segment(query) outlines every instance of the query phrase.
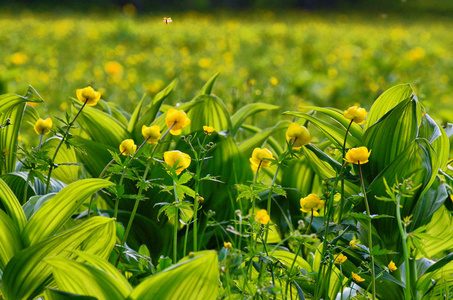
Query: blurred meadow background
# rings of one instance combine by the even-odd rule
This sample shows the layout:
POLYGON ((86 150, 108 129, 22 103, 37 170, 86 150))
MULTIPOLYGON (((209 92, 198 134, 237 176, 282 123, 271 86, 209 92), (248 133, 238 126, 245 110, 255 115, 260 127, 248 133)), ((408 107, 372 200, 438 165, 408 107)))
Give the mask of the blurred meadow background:
POLYGON ((271 126, 282 111, 295 110, 301 105, 311 104, 344 108, 357 103, 368 108, 381 92, 396 84, 409 83, 414 87, 427 109, 441 123, 452 119, 453 113, 453 36, 450 31, 453 26, 453 4, 449 1, 383 1, 378 4, 367 1, 289 1, 282 3, 275 1, 162 1, 137 1, 133 3, 100 0, 92 2, 80 2, 62 5, 54 1, 26 1, 2 2, 0 16, 0 93, 12 92, 22 94, 30 83, 46 101, 36 107, 42 115, 51 115, 66 111, 76 89, 89 85, 102 91, 102 98, 118 105, 130 113, 145 93, 151 97, 176 78, 179 84, 167 103, 174 104, 192 99, 204 83, 217 72, 221 73, 213 92, 227 103, 230 114, 247 103, 262 102, 277 104, 282 108, 254 121, 258 125, 271 126), (163 17, 171 17, 173 22, 167 25, 163 21, 163 17))

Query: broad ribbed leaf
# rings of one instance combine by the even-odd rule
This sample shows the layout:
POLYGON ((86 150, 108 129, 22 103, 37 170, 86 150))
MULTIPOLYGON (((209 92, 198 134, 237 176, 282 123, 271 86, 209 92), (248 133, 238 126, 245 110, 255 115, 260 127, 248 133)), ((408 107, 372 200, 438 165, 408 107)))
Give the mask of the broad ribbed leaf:
POLYGON ((114 185, 113 183, 102 179, 83 179, 69 185, 58 193, 55 197, 45 203, 31 218, 26 225, 24 230, 22 233, 23 240, 25 245, 32 245, 49 237, 58 231, 76 211, 88 197, 98 190, 102 188, 114 185))
POLYGON ((7 264, 10 260, 15 255, 22 249, 22 243, 20 238, 20 234, 11 218, 4 212, 0 209, 0 271, 3 271, 7 264))
POLYGON ((220 73, 221 72, 218 72, 209 79, 205 84, 200 91, 200 95, 210 95, 211 93, 215 82, 220 73))
POLYGON ((6 166, 0 170, 0 174, 3 174, 13 172, 15 167, 19 132, 21 126, 26 104, 26 102, 43 102, 42 98, 30 85, 25 96, 21 96, 14 94, 8 94, 0 95, 0 125, 5 124, 6 120, 10 119, 11 125, 7 126, 4 128, 0 129, 0 149, 4 149, 8 150, 8 155, 6 155, 4 165, 6 166))
MULTIPOLYGON (((136 138, 141 137, 141 130, 143 125, 150 126, 155 120, 164 100, 168 97, 177 85, 177 80, 175 79, 166 87, 163 90, 156 94, 154 98, 143 115, 136 124, 133 128, 134 136, 136 138)), ((129 130, 130 132, 132 125, 130 125, 129 130)), ((163 126, 160 127, 163 129, 163 126)), ((132 122, 132 117, 131 120, 132 122)))
MULTIPOLYGON (((401 214, 403 218, 414 214, 413 210, 419 200, 420 193, 431 180, 432 176, 436 176, 437 170, 433 170, 431 165, 433 153, 432 149, 426 141, 417 139, 388 166, 381 172, 369 186, 367 190, 367 194, 369 201, 371 214, 376 214, 396 216, 396 204, 390 202, 377 200, 376 197, 387 197, 384 179, 386 180, 389 187, 393 187, 397 181, 401 183, 406 179, 411 178, 414 189, 412 196, 404 198, 402 202, 401 214)), ((397 224, 396 219, 383 218, 372 221, 383 243, 382 247, 386 249, 393 250, 398 253, 402 253, 400 237, 397 224)), ((396 265, 402 264, 403 257, 398 254, 396 255, 391 255, 390 259, 394 261, 396 265)), ((358 206, 357 210, 363 211, 362 207, 358 206)), ((419 219, 416 215, 414 219, 419 219)))
MULTIPOLYGON (((52 177, 63 182, 67 184, 77 180, 81 167, 77 165, 60 165, 52 171, 52 177)), ((63 145, 60 148, 55 159, 54 163, 59 164, 66 163, 70 163, 74 164, 78 163, 76 156, 75 150, 73 148, 69 148, 63 145)), ((42 149, 48 151, 49 155, 53 156, 56 148, 62 139, 55 137, 49 139, 42 145, 42 149)))
MULTIPOLYGON (((301 110, 312 110, 323 113, 330 117, 334 120, 339 123, 340 123, 346 130, 349 125, 351 121, 350 120, 345 118, 344 116, 344 112, 338 109, 334 108, 327 108, 312 106, 303 106, 298 109, 301 110)), ((357 123, 353 122, 350 127, 349 131, 352 136, 358 140, 361 140, 364 132, 363 128, 359 125, 357 123)))
POLYGON ((231 119, 232 123, 232 135, 234 136, 239 128, 240 128, 242 124, 247 118, 256 114, 257 113, 264 111, 274 110, 279 108, 279 106, 263 103, 251 103, 241 108, 233 115, 231 119))
POLYGON ((191 120, 190 127, 190 131, 197 131, 203 129, 203 126, 210 126, 214 127, 216 132, 227 130, 231 131, 232 126, 230 116, 224 104, 221 99, 214 95, 208 95, 202 94, 192 101, 199 102, 201 103, 195 106, 188 112, 188 116, 191 120))
POLYGON ((102 171, 107 165, 111 161, 112 157, 108 150, 115 152, 120 153, 119 148, 119 144, 115 147, 107 146, 101 143, 85 139, 80 137, 76 137, 75 139, 78 144, 84 149, 85 153, 81 153, 77 152, 77 156, 79 161, 81 161, 85 168, 92 177, 99 177, 102 171))
POLYGON ((449 155, 450 151, 450 146, 449 139, 446 133, 443 128, 436 123, 427 113, 422 116, 420 127, 419 125, 419 132, 418 137, 427 139, 428 141, 434 149, 439 159, 438 168, 444 169, 448 160, 449 155))
POLYGON ((217 298, 219 277, 217 255, 215 251, 202 251, 183 259, 177 264, 169 268, 158 274, 153 276, 139 284, 130 295, 127 300, 149 299, 156 299, 165 300, 180 299, 191 300, 204 299, 208 300, 217 298))
POLYGON ((114 220, 103 217, 92 217, 92 218, 72 229, 45 240, 23 250, 12 258, 6 267, 3 274, 2 289, 3 294, 6 299, 33 299, 44 291, 45 287, 53 283, 53 279, 51 275, 51 267, 43 259, 60 255, 66 257, 73 257, 72 251, 81 250, 106 258, 111 254, 115 241, 115 224, 114 220))
MULTIPOLYGON (((276 154, 278 156, 282 154, 284 150, 282 146, 272 135, 271 137, 270 135, 266 141, 266 143, 272 148, 276 154)), ((246 131, 250 132, 253 134, 259 133, 263 130, 261 128, 248 124, 242 124, 241 127, 242 128, 246 131)), ((285 145, 282 145, 286 147, 286 143, 285 145)), ((281 130, 283 129, 282 127, 281 130)))
POLYGON ((287 128, 290 122, 284 121, 279 121, 275 126, 268 128, 264 129, 245 140, 239 144, 239 150, 247 157, 251 157, 253 150, 257 147, 261 148, 265 141, 274 134, 274 133, 287 128))
MULTIPOLYGON (((108 300, 112 299, 123 300, 131 293, 132 287, 127 281, 118 271, 115 267, 97 257, 93 258, 93 255, 90 255, 89 264, 85 263, 77 262, 61 256, 51 257, 44 261, 51 266, 53 275, 59 289, 66 292, 87 296, 91 296, 101 300, 108 300), (98 262, 103 266, 107 265, 108 271, 102 268, 90 265, 92 261, 98 262)), ((85 260, 87 255, 80 257, 85 260)))
POLYGON ((364 128, 366 130, 370 127, 388 112, 396 106, 401 102, 411 97, 416 98, 412 88, 409 84, 402 84, 393 87, 387 90, 382 94, 376 100, 373 104, 368 114, 364 128))
POLYGON ((284 264, 288 269, 292 266, 293 262, 293 260, 295 265, 294 269, 295 268, 304 270, 308 273, 312 272, 312 268, 308 262, 304 259, 302 257, 298 256, 295 261, 294 261, 295 254, 291 252, 282 250, 277 250, 270 253, 271 256, 276 258, 284 264))
POLYGON ((47 288, 44 293, 44 299, 49 300, 66 300, 70 299, 79 300, 96 300, 98 299, 93 297, 87 296, 83 296, 69 293, 50 288, 47 288))
POLYGON ((453 249, 453 218, 451 214, 445 207, 444 205, 433 214, 431 221, 427 225, 425 232, 422 234, 414 234, 422 239, 423 249, 425 251, 429 258, 434 257, 440 253, 444 251, 453 249))
MULTIPOLYGON (((112 147, 119 147, 120 143, 124 140, 131 137, 132 135, 128 133, 124 125, 120 122, 108 114, 97 109, 89 106, 85 106, 83 110, 78 117, 77 121, 85 132, 89 135, 92 140, 112 147)), ((78 102, 74 100, 74 102, 78 102)))
POLYGON ((27 221, 24 213, 20 204, 20 203, 14 194, 8 186, 4 181, 0 179, 0 200, 3 207, 16 226, 19 232, 23 230, 27 221))
MULTIPOLYGON (((343 148, 344 140, 346 134, 346 130, 343 126, 339 127, 331 124, 318 118, 308 114, 297 112, 285 112, 284 115, 290 115, 302 118, 310 122, 324 134, 337 148, 341 149, 343 148)), ((352 135, 349 135, 347 140, 346 147, 349 148, 359 146, 361 146, 361 140, 352 135)))
POLYGON ((139 119, 141 110, 146 96, 146 93, 145 93, 138 104, 137 105, 132 114, 127 127, 128 132, 133 132, 139 119))
MULTIPOLYGON (((453 278, 451 275, 453 272, 453 262, 451 261, 445 265, 439 268, 427 273, 418 279, 416 285, 417 289, 423 294, 429 292, 423 299, 449 299, 448 294, 449 296, 448 289, 449 291, 453 290, 453 278), (433 289, 432 287, 434 282, 435 284, 433 289)), ((436 268, 434 263, 430 268, 436 268)))
POLYGON ((363 137, 363 143, 368 149, 372 151, 368 163, 363 165, 364 176, 371 182, 379 173, 392 163, 395 158, 407 149, 412 142, 417 138, 418 132, 418 127, 420 111, 420 106, 417 101, 411 98, 407 98, 381 118, 381 119, 366 131, 363 137))

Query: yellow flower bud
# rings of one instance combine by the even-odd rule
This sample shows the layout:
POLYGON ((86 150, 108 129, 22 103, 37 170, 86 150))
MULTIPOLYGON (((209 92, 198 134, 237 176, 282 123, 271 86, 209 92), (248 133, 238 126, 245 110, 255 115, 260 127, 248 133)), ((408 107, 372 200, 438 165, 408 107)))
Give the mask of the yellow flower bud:
POLYGON ((161 128, 157 125, 152 126, 148 127, 144 125, 142 127, 142 134, 144 137, 144 138, 148 140, 148 143, 157 143, 161 136, 160 129, 161 128))
POLYGON ((349 242, 349 246, 351 246, 353 248, 359 248, 359 246, 357 246, 357 241, 356 240, 352 240, 349 242))
POLYGON ((311 136, 307 128, 296 123, 291 123, 288 128, 287 132, 286 133, 286 140, 292 144, 292 149, 297 150, 311 142, 311 136))
POLYGON ((258 211, 255 216, 255 220, 260 223, 266 225, 270 221, 270 217, 265 209, 262 209, 258 211))
POLYGON ((351 272, 352 276, 354 281, 358 283, 365 281, 365 279, 364 279, 360 276, 357 274, 353 272, 351 272))
POLYGON ((359 164, 363 164, 367 163, 371 152, 371 150, 369 150, 365 147, 361 147, 357 148, 352 148, 347 151, 345 160, 350 163, 359 164))
POLYGON ((267 159, 273 159, 273 155, 272 154, 269 150, 265 148, 261 149, 259 148, 255 148, 252 154, 252 156, 249 160, 253 166, 257 167, 255 168, 261 167, 266 168, 264 167, 268 167, 272 164, 270 160, 264 160, 267 159))
POLYGON ((181 134, 182 128, 183 128, 190 124, 191 120, 189 119, 184 111, 180 110, 178 111, 172 108, 170 108, 167 113, 166 120, 166 124, 168 128, 171 128, 169 132, 173 135, 177 135, 181 134))
POLYGON ((310 194, 305 198, 301 198, 300 201, 301 209, 299 209, 303 212, 308 212, 315 211, 320 209, 324 206, 325 202, 325 200, 321 200, 318 195, 314 194, 310 194))
POLYGON ((172 150, 174 151, 168 151, 164 152, 164 160, 166 164, 174 168, 177 175, 179 175, 181 172, 189 167, 191 162, 191 157, 187 154, 177 150, 172 150))
POLYGON ((50 131, 53 125, 51 118, 48 118, 44 120, 42 119, 38 119, 36 123, 34 128, 35 132, 39 135, 43 135, 41 134, 47 135, 50 131))
POLYGON ((224 242, 224 246, 225 248, 230 250, 231 248, 232 250, 232 243, 230 242, 224 242))
POLYGON ((358 124, 361 125, 366 124, 365 119, 367 116, 367 112, 364 108, 360 108, 356 106, 353 106, 344 111, 344 117, 348 119, 353 121, 358 124))
POLYGON ((121 152, 121 154, 127 156, 132 154, 136 152, 137 146, 132 139, 126 139, 120 144, 119 148, 121 152))
POLYGON ((334 258, 335 259, 334 263, 337 264, 342 264, 347 260, 347 256, 344 255, 340 253, 340 254, 335 255, 334 258))
POLYGON ((100 99, 101 95, 101 93, 96 91, 90 86, 87 87, 82 89, 78 89, 77 88, 76 93, 78 100, 90 106, 95 106, 100 99))
POLYGON ((208 126, 203 126, 204 133, 208 135, 210 135, 215 131, 214 127, 208 126))
POLYGON ((389 261, 391 262, 388 264, 389 271, 392 272, 397 270, 397 268, 394 262, 393 261, 389 261))

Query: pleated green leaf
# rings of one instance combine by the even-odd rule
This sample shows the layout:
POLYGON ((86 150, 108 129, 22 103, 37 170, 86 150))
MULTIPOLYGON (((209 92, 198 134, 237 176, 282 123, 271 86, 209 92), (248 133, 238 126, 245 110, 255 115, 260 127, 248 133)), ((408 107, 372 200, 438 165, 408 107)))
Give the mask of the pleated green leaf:
POLYGON ((448 160, 450 152, 450 146, 449 139, 444 129, 435 122, 428 114, 424 114, 421 119, 421 123, 419 127, 419 132, 418 137, 427 139, 433 148, 439 159, 438 168, 444 169, 448 160))
POLYGON ((114 147, 108 146, 98 142, 86 139, 79 137, 74 138, 78 144, 84 149, 85 153, 76 153, 79 161, 84 165, 84 167, 92 177, 99 177, 102 171, 107 165, 111 161, 112 157, 108 150, 115 152, 120 153, 119 148, 119 144, 114 147))
MULTIPOLYGON (((302 118, 310 122, 317 128, 338 148, 342 149, 343 147, 344 140, 346 133, 346 129, 342 126, 341 128, 337 126, 333 125, 314 116, 308 114, 297 112, 285 112, 284 115, 290 115, 302 118)), ((352 135, 349 135, 347 140, 346 147, 349 148, 359 146, 361 146, 361 140, 352 135)))
MULTIPOLYGON (((276 258, 284 264, 288 269, 292 267, 291 266, 295 258, 295 254, 291 252, 282 250, 277 250, 270 253, 271 256, 276 258)), ((312 268, 308 262, 304 259, 302 257, 298 256, 295 261, 295 268, 304 270, 308 273, 312 272, 312 268)))
POLYGON ((81 250, 106 258, 111 254, 115 241, 115 224, 114 220, 103 217, 93 217, 76 227, 45 240, 23 250, 12 258, 4 270, 2 284, 2 291, 5 299, 33 299, 44 291, 44 288, 54 282, 51 273, 51 268, 43 259, 60 255, 68 258, 73 257, 72 251, 77 250, 81 250))
POLYGON ((43 100, 35 90, 30 85, 25 96, 21 96, 14 94, 8 94, 0 95, 0 125, 5 124, 7 119, 10 119, 10 125, 0 129, 0 149, 5 149, 9 151, 5 158, 5 168, 0 169, 0 174, 3 174, 13 172, 15 168, 19 132, 25 110, 26 102, 42 102, 43 100))
POLYGON ((215 82, 220 73, 219 71, 218 73, 214 74, 205 84, 200 91, 200 95, 210 95, 211 93, 215 82))
POLYGON ((232 117, 231 119, 232 123, 232 135, 234 136, 243 123, 247 118, 256 114, 260 112, 265 111, 274 110, 279 108, 279 106, 263 103, 252 103, 247 105, 246 105, 238 110, 232 117))
MULTIPOLYGON (((445 265, 440 268, 436 268, 435 264, 429 267, 436 270, 426 273, 418 279, 416 285, 417 289, 423 294, 427 293, 423 299, 434 299, 439 300, 448 298, 448 294, 447 290, 453 290, 453 278, 451 275, 453 272, 453 262, 451 261, 445 265), (432 289, 433 283, 434 287, 432 289)), ((450 257, 447 259, 451 259, 451 255, 450 257)))
POLYGON ((193 107, 187 114, 191 120, 190 127, 190 131, 197 131, 203 129, 203 126, 211 126, 215 128, 216 132, 227 130, 231 131, 232 127, 230 116, 227 110, 225 105, 221 99, 214 95, 208 95, 202 94, 192 101, 199 102, 201 103, 193 107))
POLYGON ((87 296, 83 296, 65 292, 61 291, 51 288, 47 288, 44 293, 44 299, 49 300, 66 300, 70 299, 79 300, 96 300, 98 299, 93 297, 87 296))
MULTIPOLYGON (((52 177, 65 183, 68 184, 74 181, 78 180, 81 167, 77 165, 60 165, 52 171, 52 177)), ((55 159, 55 164, 70 163, 78 163, 78 162, 74 148, 69 148, 65 146, 61 146, 59 150, 55 159)), ((61 139, 56 137, 55 137, 49 139, 42 145, 42 149, 47 151, 52 157, 61 139)))
POLYGON ((22 237, 25 245, 32 245, 45 239, 56 233, 76 211, 90 195, 102 188, 114 185, 114 184, 106 180, 100 179, 83 179, 69 185, 62 190, 54 197, 45 203, 31 218, 26 225, 24 230, 22 233, 22 237))
MULTIPOLYGON (((52 257, 45 259, 45 262, 51 266, 53 275, 59 289, 66 292, 87 296, 91 296, 101 300, 123 300, 131 293, 132 287, 113 265, 97 257, 93 258, 93 255, 90 255, 89 264, 78 262, 72 260, 61 256, 52 257), (103 266, 107 266, 108 271, 98 267, 90 265, 92 261, 98 262, 103 266)), ((85 255, 80 258, 86 259, 85 255)))
POLYGON ((363 143, 368 149, 372 151, 368 163, 363 165, 364 175, 370 182, 383 170, 399 155, 406 150, 413 141, 417 138, 420 110, 420 106, 417 101, 411 98, 407 98, 391 110, 365 132, 363 139, 363 143))
MULTIPOLYGON (((133 128, 134 138, 141 137, 141 130, 143 125, 149 126, 153 123, 156 118, 159 111, 164 101, 171 93, 175 88, 177 84, 177 80, 175 79, 166 87, 163 90, 156 94, 153 100, 145 112, 136 123, 133 128)), ((131 122, 128 128, 131 133, 131 129, 133 120, 131 117, 131 122)), ((161 130, 163 127, 161 125, 161 130)))
MULTIPOLYGON (((112 147, 119 147, 120 143, 127 138, 131 138, 131 134, 128 133, 124 125, 120 122, 108 114, 90 106, 85 106, 83 110, 78 117, 77 121, 85 132, 89 135, 92 140, 112 147)), ((76 103, 79 103, 75 100, 72 100, 76 103)))
MULTIPOLYGON (((284 151, 282 146, 272 135, 267 138, 266 143, 273 149, 277 156, 281 155, 284 151)), ((251 132, 252 134, 256 134, 261 132, 262 130, 261 128, 248 124, 243 124, 242 123, 241 128, 248 132, 251 132)), ((283 127, 279 129, 282 130, 287 127, 283 127)), ((289 126, 289 123, 286 124, 289 126)), ((286 144, 282 145, 285 146, 286 144)))
MULTIPOLYGON (((304 106, 299 109, 315 110, 314 111, 323 113, 342 125, 346 130, 350 123, 350 120, 345 118, 343 114, 345 112, 335 108, 327 108, 312 106, 304 106)), ((359 125, 357 123, 353 122, 350 127, 349 132, 350 136, 351 135, 358 140, 361 140, 364 132, 363 128, 359 125)))
POLYGON ((0 209, 0 270, 3 271, 7 264, 11 259, 15 255, 22 249, 22 243, 20 238, 20 234, 11 218, 4 212, 0 209))
POLYGON ((382 117, 401 102, 407 99, 415 96, 412 87, 408 84, 402 84, 393 87, 387 90, 382 94, 376 100, 373 104, 368 114, 364 128, 366 130, 373 125, 382 117))
POLYGON ((127 127, 128 132, 133 132, 139 119, 143 103, 146 97, 146 94, 144 94, 140 101, 137 105, 132 114, 127 127))
POLYGON ((441 206, 433 215, 430 222, 427 225, 425 232, 422 234, 414 234, 422 239, 423 249, 425 251, 429 258, 434 257, 440 253, 444 251, 453 249, 453 218, 451 214, 445 207, 446 206, 441 206))
POLYGON ((262 130, 250 137, 243 141, 239 145, 239 149, 247 158, 251 157, 253 150, 257 147, 261 148, 263 143, 269 138, 276 132, 281 130, 285 130, 289 125, 289 121, 280 121, 275 126, 268 128, 262 130))
POLYGON ((129 300, 150 299, 170 300, 175 299, 195 300, 200 299, 217 299, 219 277, 217 255, 215 251, 202 251, 183 259, 177 264, 145 280, 137 286, 127 299, 129 300))
POLYGON ((20 203, 14 194, 8 186, 4 181, 0 179, 0 201, 6 212, 9 216, 17 228, 20 233, 23 230, 27 221, 24 212, 21 207, 20 203))

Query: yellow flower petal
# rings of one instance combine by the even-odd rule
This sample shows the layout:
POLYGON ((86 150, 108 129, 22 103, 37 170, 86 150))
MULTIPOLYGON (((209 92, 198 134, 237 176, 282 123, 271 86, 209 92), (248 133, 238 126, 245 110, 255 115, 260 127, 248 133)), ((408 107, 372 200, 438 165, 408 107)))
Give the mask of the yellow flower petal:
POLYGON ((272 154, 268 149, 264 148, 263 149, 259 148, 255 148, 252 154, 252 156, 249 160, 253 166, 257 167, 255 168, 261 167, 265 168, 270 166, 272 162, 266 159, 273 159, 273 155, 272 154))
POLYGON ((365 117, 366 119, 368 113, 367 112, 364 108, 360 108, 356 106, 353 106, 344 111, 344 117, 348 119, 353 121, 358 124, 361 125, 365 124, 365 117))
POLYGON ((297 150, 311 142, 311 136, 307 128, 296 123, 291 123, 288 128, 286 134, 286 140, 292 144, 292 149, 297 150))
POLYGON ((135 145, 134 140, 130 139, 126 139, 120 144, 119 148, 122 155, 128 156, 134 153, 135 153, 136 149, 137 149, 137 145, 135 145))
POLYGON ((358 163, 363 164, 367 163, 371 152, 371 150, 369 150, 365 147, 361 147, 357 148, 353 148, 349 149, 345 156, 346 161, 351 163, 358 164, 358 163))
POLYGON ((49 133, 53 125, 51 118, 48 118, 44 120, 42 119, 38 119, 35 125, 34 129, 37 134, 40 135, 44 134, 45 135, 49 133))
POLYGON ((144 125, 142 127, 142 134, 144 137, 144 138, 148 140, 148 143, 157 143, 161 136, 160 129, 161 128, 157 125, 152 126, 148 127, 144 125))
POLYGON ((87 87, 82 89, 78 89, 77 88, 76 93, 78 100, 84 103, 89 106, 95 106, 100 99, 101 95, 101 93, 96 91, 90 86, 87 87))
POLYGON ((191 162, 191 157, 187 154, 177 150, 172 150, 174 151, 168 151, 164 152, 164 160, 166 164, 174 168, 177 175, 179 175, 181 172, 189 167, 191 162))

